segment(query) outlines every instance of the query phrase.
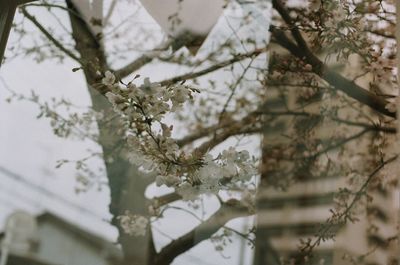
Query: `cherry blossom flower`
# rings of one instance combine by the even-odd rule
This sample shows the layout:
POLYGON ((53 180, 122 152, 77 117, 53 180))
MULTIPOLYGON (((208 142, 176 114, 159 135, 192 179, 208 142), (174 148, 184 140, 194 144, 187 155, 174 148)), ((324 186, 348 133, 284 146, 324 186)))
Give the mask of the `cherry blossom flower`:
POLYGON ((121 228, 125 231, 124 232, 132 236, 143 236, 146 234, 147 226, 149 222, 149 221, 146 217, 138 215, 131 214, 129 211, 126 211, 124 215, 118 216, 121 228))

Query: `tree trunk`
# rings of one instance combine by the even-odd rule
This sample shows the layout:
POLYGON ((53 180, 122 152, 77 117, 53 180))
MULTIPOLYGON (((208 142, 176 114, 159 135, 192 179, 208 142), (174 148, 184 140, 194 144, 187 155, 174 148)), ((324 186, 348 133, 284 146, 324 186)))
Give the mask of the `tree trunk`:
POLYGON ((17 6, 16 4, 9 1, 0 1, 0 65, 1 65, 3 58, 3 57, 7 43, 8 38, 15 12, 15 10, 17 6))
MULTIPOLYGON (((119 234, 118 240, 122 247, 124 255, 124 264, 135 265, 139 265, 152 264, 151 260, 155 252, 151 236, 150 229, 146 235, 141 237, 136 237, 125 234, 118 224, 117 217, 128 210, 136 214, 146 214, 146 200, 144 192, 149 183, 138 170, 123 157, 124 145, 121 132, 117 131, 119 119, 115 118, 108 122, 98 120, 99 138, 99 143, 102 148, 111 195, 110 212, 113 215, 112 224, 118 228, 119 234)), ((105 54, 98 39, 91 32, 87 24, 80 18, 70 12, 70 18, 73 36, 76 43, 76 48, 80 55, 83 62, 83 69, 94 110, 106 113, 112 113, 111 106, 104 96, 99 91, 94 88, 97 84, 101 82, 101 76, 97 75, 97 71, 103 73, 108 69, 105 54)), ((67 0, 68 7, 72 9, 76 10, 71 2, 67 0)))

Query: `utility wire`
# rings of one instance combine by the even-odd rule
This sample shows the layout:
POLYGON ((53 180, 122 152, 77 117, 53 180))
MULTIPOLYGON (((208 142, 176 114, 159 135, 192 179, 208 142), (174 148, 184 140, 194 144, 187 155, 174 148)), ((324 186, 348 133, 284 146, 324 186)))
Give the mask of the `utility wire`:
POLYGON ((54 192, 48 190, 37 184, 27 180, 26 178, 16 173, 11 171, 0 165, 0 171, 1 173, 9 178, 14 180, 32 189, 41 194, 45 195, 45 196, 65 205, 71 208, 73 208, 83 213, 99 219, 104 220, 104 217, 93 211, 74 203, 73 203, 66 199, 60 196, 54 192))

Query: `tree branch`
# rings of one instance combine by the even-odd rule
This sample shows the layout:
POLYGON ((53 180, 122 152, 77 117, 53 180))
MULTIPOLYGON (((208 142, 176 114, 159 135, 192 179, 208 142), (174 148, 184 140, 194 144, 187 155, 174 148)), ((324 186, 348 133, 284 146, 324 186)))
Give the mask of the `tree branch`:
POLYGON ((158 207, 163 206, 168 204, 179 200, 182 199, 182 196, 175 192, 171 193, 169 193, 158 197, 150 198, 151 202, 155 202, 156 203, 158 207))
POLYGON ((246 116, 240 120, 224 120, 217 124, 205 128, 195 129, 195 133, 188 135, 177 141, 178 146, 182 147, 202 138, 206 137, 212 134, 212 133, 217 134, 219 130, 226 130, 220 134, 230 134, 231 136, 241 132, 245 131, 247 126, 245 125, 252 125, 254 128, 254 120, 256 117, 255 113, 251 113, 246 116))
POLYGON ((143 55, 136 59, 132 62, 125 66, 120 69, 116 70, 114 73, 117 77, 121 79, 136 71, 148 63, 149 63, 161 53, 154 50, 151 54, 147 54, 143 55))
MULTIPOLYGON (((380 126, 376 124, 370 124, 362 122, 358 122, 340 118, 336 117, 333 117, 327 116, 325 117, 332 120, 333 121, 344 124, 349 126, 360 127, 367 129, 371 131, 379 131, 391 134, 395 134, 397 131, 395 127, 380 126)), ((272 116, 294 116, 313 117, 317 117, 324 118, 325 116, 324 116, 312 113, 307 112, 287 111, 276 111, 262 110, 255 113, 257 113, 272 116)))
MULTIPOLYGON (((182 81, 193 79, 207 74, 230 65, 248 58, 253 58, 268 50, 266 48, 262 48, 243 54, 239 54, 235 56, 231 59, 224 61, 214 65, 195 73, 190 73, 179 76, 169 79, 164 80, 159 83, 163 86, 171 85, 177 82, 182 81)), ((173 40, 153 50, 151 53, 143 55, 136 59, 132 62, 125 66, 115 71, 115 75, 119 78, 123 78, 136 71, 159 56, 162 52, 170 46, 174 47, 174 49, 178 49, 186 44, 186 43, 178 40, 173 40)))
POLYGON ((74 60, 80 64, 82 64, 81 59, 76 56, 72 51, 70 51, 62 45, 59 41, 54 38, 52 34, 47 31, 36 19, 36 18, 29 13, 23 6, 21 10, 25 17, 31 21, 45 36, 46 38, 69 57, 74 60))
POLYGON ((178 146, 181 147, 182 147, 191 143, 197 140, 207 136, 219 129, 223 128, 224 127, 228 125, 226 124, 222 125, 215 125, 209 126, 211 127, 197 129, 194 133, 186 136, 178 140, 177 141, 178 146))
MULTIPOLYGON (((291 111, 276 111, 262 110, 262 109, 251 113, 240 121, 234 121, 230 120, 218 125, 214 125, 204 128, 198 129, 192 134, 178 140, 177 141, 178 146, 182 147, 202 138, 206 137, 214 133, 217 135, 209 141, 204 143, 199 149, 199 151, 207 151, 206 149, 211 148, 220 143, 221 140, 224 140, 231 136, 246 133, 260 133, 261 127, 255 125, 253 120, 257 115, 280 116, 296 116, 311 117, 322 116, 317 114, 307 112, 291 111), (223 132, 217 133, 218 130, 224 130, 223 132), (252 125, 249 127, 245 125, 252 125)), ((330 120, 350 126, 365 128, 371 131, 379 131, 391 134, 396 134, 396 127, 381 126, 377 124, 371 124, 343 119, 338 117, 328 117, 330 120)))
POLYGON ((225 122, 230 124, 225 127, 222 132, 214 131, 214 135, 210 140, 205 142, 196 148, 195 152, 199 154, 205 154, 209 150, 213 148, 230 137, 235 135, 242 134, 240 135, 249 134, 260 133, 262 130, 262 126, 258 124, 259 118, 253 113, 251 113, 239 121, 228 120, 225 122))
POLYGON ((61 9, 70 13, 72 13, 77 16, 83 18, 80 14, 69 8, 62 5, 52 4, 47 3, 43 2, 44 3, 32 3, 24 4, 23 7, 33 6, 38 7, 55 8, 61 9))
POLYGON ((367 32, 378 36, 381 37, 389 39, 393 39, 393 40, 395 39, 395 35, 390 33, 385 32, 387 31, 381 30, 367 30, 369 31, 365 31, 367 32))
POLYGON ((214 137, 200 145, 195 151, 199 154, 204 154, 208 152, 210 150, 230 137, 233 136, 240 134, 240 135, 253 134, 259 133, 263 132, 261 126, 257 127, 258 126, 252 126, 244 128, 240 128, 239 122, 236 126, 225 131, 223 133, 217 134, 214 137))
POLYGON ((275 40, 278 44, 286 49, 295 56, 306 63, 312 65, 312 71, 323 79, 336 89, 341 91, 357 101, 366 105, 376 111, 389 117, 395 118, 396 114, 387 110, 386 106, 389 102, 382 98, 359 86, 355 83, 345 78, 341 75, 327 67, 324 63, 311 52, 305 43, 304 39, 299 31, 295 26, 287 12, 279 0, 273 0, 273 6, 280 14, 291 29, 292 35, 296 41, 297 45, 290 40, 283 31, 274 26, 270 26, 270 31, 275 40))
POLYGON ((171 263, 176 257, 185 252, 189 250, 201 242, 207 239, 215 233, 229 221, 236 218, 243 217, 251 215, 246 207, 242 206, 239 201, 233 199, 224 203, 217 212, 213 214, 210 218, 186 234, 173 241, 162 249, 157 255, 155 259, 154 265, 166 265, 171 263))
POLYGON ((154 59, 160 56, 160 54, 171 46, 175 48, 176 50, 184 46, 185 42, 178 42, 174 40, 170 40, 166 42, 168 43, 163 44, 156 48, 151 52, 147 54, 145 54, 136 59, 132 62, 121 68, 120 69, 115 71, 114 73, 117 77, 121 79, 138 70, 144 66, 149 63, 154 59))
POLYGON ((162 81, 159 83, 163 86, 168 86, 180 81, 184 81, 194 79, 198 77, 202 76, 220 69, 245 59, 252 58, 256 57, 262 53, 267 51, 267 48, 263 48, 261 49, 256 49, 253 51, 243 54, 239 54, 228 60, 218 63, 207 68, 194 73, 189 73, 169 79, 162 81))
POLYGON ((335 225, 344 226, 348 221, 352 221, 351 215, 351 211, 355 206, 358 201, 365 195, 365 191, 368 189, 369 185, 377 173, 382 169, 388 164, 393 162, 397 160, 397 155, 392 157, 385 161, 382 161, 369 175, 359 190, 355 192, 355 196, 353 198, 350 203, 347 203, 348 206, 341 212, 335 212, 321 227, 317 234, 315 240, 311 241, 307 244, 301 248, 301 254, 296 258, 298 262, 295 264, 304 264, 303 261, 305 256, 309 256, 314 249, 324 240, 331 231, 331 230, 335 225))

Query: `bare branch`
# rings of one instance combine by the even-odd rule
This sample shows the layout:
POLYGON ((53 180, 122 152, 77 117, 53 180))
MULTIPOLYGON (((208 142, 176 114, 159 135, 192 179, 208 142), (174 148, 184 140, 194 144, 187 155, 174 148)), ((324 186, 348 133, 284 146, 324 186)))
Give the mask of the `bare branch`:
POLYGON ((162 249, 157 255, 155 259, 154 265, 166 265, 171 263, 176 257, 185 252, 189 250, 201 242, 207 239, 211 236, 221 228, 229 221, 236 218, 243 217, 251 215, 246 207, 242 206, 239 201, 233 199, 224 203, 217 212, 213 214, 210 218, 186 234, 173 241, 162 249))
POLYGON ((179 200, 183 198, 178 194, 174 192, 173 193, 169 193, 161 196, 152 198, 151 201, 156 202, 158 207, 163 206, 165 205, 179 200))
POLYGON ((391 33, 386 32, 383 30, 368 30, 370 31, 366 31, 372 34, 376 35, 380 37, 391 39, 395 39, 395 35, 391 33))
POLYGON ((47 39, 68 56, 80 64, 82 64, 81 59, 77 57, 74 53, 63 46, 59 41, 54 38, 52 34, 47 31, 37 20, 34 16, 29 13, 23 6, 21 10, 25 17, 31 21, 46 37, 47 39))
MULTIPOLYGON (((196 130, 195 133, 189 135, 177 141, 177 144, 182 147, 202 138, 209 136, 214 133, 215 135, 212 139, 202 144, 197 150, 200 152, 205 152, 214 147, 223 141, 232 136, 240 134, 249 134, 261 132, 262 128, 255 123, 253 119, 258 115, 279 116, 292 116, 315 117, 320 115, 307 112, 285 111, 279 111, 259 110, 251 113, 240 121, 227 121, 218 125, 214 125, 196 130), (219 130, 223 130, 222 132, 218 132, 219 130)), ((336 117, 325 117, 337 122, 350 126, 359 127, 366 129, 369 131, 379 131, 391 134, 396 134, 396 127, 381 126, 377 124, 371 124, 343 119, 336 117)))
POLYGON ((167 50, 170 46, 175 47, 175 49, 179 49, 179 48, 184 46, 184 43, 179 44, 174 40, 168 40, 167 42, 162 44, 158 47, 157 47, 150 52, 141 56, 125 66, 115 71, 114 74, 120 79, 125 77, 129 75, 138 70, 147 64, 151 62, 156 58, 160 56, 163 51, 167 50))
POLYGON ((73 14, 79 17, 83 18, 80 14, 69 8, 62 5, 53 4, 45 3, 47 2, 44 2, 40 3, 32 3, 24 4, 23 7, 34 6, 38 7, 55 8, 61 9, 68 12, 73 14))
POLYGON ((260 133, 262 132, 262 128, 260 126, 242 127, 240 126, 246 123, 238 123, 233 127, 219 134, 217 134, 208 141, 204 143, 197 148, 196 147, 196 152, 200 154, 204 154, 208 151, 212 149, 216 146, 232 136, 239 135, 253 134, 260 133))
MULTIPOLYGON (((320 245, 320 244, 329 233, 333 227, 337 224, 341 226, 345 225, 349 221, 351 221, 351 216, 350 212, 352 211, 356 204, 363 196, 368 188, 370 183, 380 170, 384 168, 387 164, 391 163, 397 160, 397 155, 387 160, 381 162, 381 164, 376 167, 369 175, 366 180, 357 192, 356 192, 354 197, 348 205, 343 211, 333 214, 333 216, 328 219, 318 232, 318 236, 313 242, 306 245, 301 249, 302 252, 297 259, 300 261, 302 259, 306 256, 310 255, 314 248, 320 245)), ((303 264, 302 262, 298 264, 303 264)))
POLYGON ((114 74, 119 78, 123 78, 136 71, 148 63, 150 63, 154 58, 158 57, 161 52, 159 51, 153 51, 152 53, 146 54, 141 56, 122 68, 115 71, 114 74))
POLYGON ((227 124, 223 124, 225 125, 213 125, 209 127, 196 130, 193 134, 188 135, 185 137, 181 139, 177 140, 177 142, 178 146, 182 147, 191 143, 197 140, 207 136, 219 129, 224 128, 222 127, 227 126, 227 124))
POLYGON ((107 25, 109 21, 109 20, 112 15, 117 3, 117 0, 113 0, 110 5, 109 9, 106 15, 103 20, 103 25, 107 25))
POLYGON ((169 79, 160 82, 161 85, 166 86, 171 85, 177 82, 189 80, 202 76, 220 69, 233 64, 240 61, 247 59, 255 58, 256 57, 262 53, 267 51, 267 48, 263 48, 261 49, 256 49, 253 51, 243 54, 239 54, 228 60, 218 63, 200 71, 193 73, 189 73, 169 79))
POLYGON ((228 134, 231 136, 241 133, 249 126, 255 127, 255 122, 256 113, 250 113, 245 117, 240 120, 231 120, 229 119, 223 120, 218 124, 212 125, 208 127, 204 128, 196 129, 195 133, 189 135, 177 141, 178 146, 182 147, 195 141, 208 136, 212 134, 228 134), (218 131, 223 130, 222 133, 218 131))
MULTIPOLYGON (((381 126, 377 124, 370 124, 362 122, 358 122, 340 118, 327 116, 326 118, 330 119, 336 122, 348 125, 348 126, 361 127, 367 129, 371 131, 379 131, 391 134, 395 134, 397 130, 393 127, 381 126)), ((277 111, 262 110, 260 111, 254 112, 257 113, 272 116, 295 116, 312 117, 316 117, 325 118, 321 115, 307 112, 285 111, 277 111)))

